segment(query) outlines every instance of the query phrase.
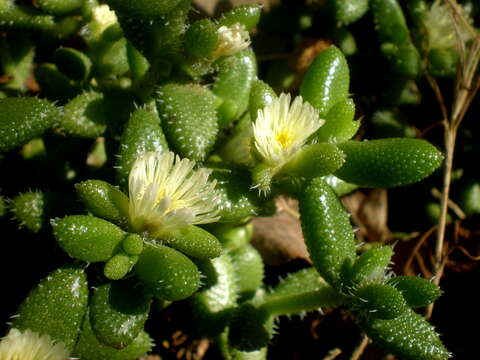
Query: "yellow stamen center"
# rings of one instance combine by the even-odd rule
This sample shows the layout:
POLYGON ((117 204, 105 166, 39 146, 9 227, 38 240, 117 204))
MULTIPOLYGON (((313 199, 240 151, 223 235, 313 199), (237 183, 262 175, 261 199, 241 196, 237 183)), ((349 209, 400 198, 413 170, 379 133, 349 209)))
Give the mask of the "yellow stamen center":
POLYGON ((280 145, 283 149, 285 149, 289 148, 292 142, 292 138, 290 132, 287 130, 285 129, 281 131, 276 135, 276 140, 280 145))

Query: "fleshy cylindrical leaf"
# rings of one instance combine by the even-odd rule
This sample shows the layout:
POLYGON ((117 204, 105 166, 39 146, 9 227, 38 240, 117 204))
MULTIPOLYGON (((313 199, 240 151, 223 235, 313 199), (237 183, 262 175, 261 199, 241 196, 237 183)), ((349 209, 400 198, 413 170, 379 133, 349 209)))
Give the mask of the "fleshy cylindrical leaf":
POLYGON ((63 342, 71 352, 78 338, 82 320, 87 309, 88 295, 88 291, 86 275, 81 268, 73 266, 67 266, 52 272, 49 276, 42 280, 38 286, 32 290, 24 301, 20 306, 16 317, 13 318, 12 327, 22 330, 30 329, 32 331, 48 335, 57 341, 63 342))
POLYGON ((131 344, 137 337, 143 328, 148 315, 150 304, 150 299, 143 294, 138 288, 135 288, 124 282, 106 283, 96 288, 91 298, 90 305, 90 320, 93 332, 99 341, 104 344, 116 348, 121 349, 131 344))
POLYGON ((397 276, 391 279, 390 279, 388 283, 400 291, 410 307, 414 308, 426 306, 434 302, 441 296, 442 292, 438 285, 426 279, 413 276, 397 276))
POLYGON ((391 285, 376 283, 378 284, 370 284, 360 288, 355 292, 355 296, 359 299, 356 300, 356 306, 361 312, 370 313, 369 316, 384 319, 393 319, 400 316, 410 310, 401 292, 392 286, 391 285))
POLYGON ((315 59, 308 69, 301 85, 300 92, 303 98, 307 101, 319 111, 320 117, 324 117, 332 107, 338 102, 348 97, 349 85, 349 70, 347 62, 342 52, 336 46, 332 46, 321 52, 315 59))
POLYGON ((161 87, 157 93, 157 105, 159 113, 162 119, 162 125, 165 131, 169 143, 182 157, 186 157, 198 161, 203 161, 211 150, 216 140, 218 129, 217 119, 215 110, 217 99, 208 89, 196 84, 181 85, 177 84, 170 84, 161 87))
POLYGON ((150 293, 163 299, 172 301, 186 298, 193 294, 200 286, 200 272, 194 263, 187 257, 178 251, 168 247, 160 245, 147 245, 142 253, 136 266, 136 273, 143 284, 150 293))
POLYGON ((212 258, 219 256, 222 252, 222 246, 218 239, 207 231, 199 227, 192 225, 188 225, 170 233, 166 236, 165 243, 189 256, 201 259, 212 258))
POLYGON ((51 221, 55 237, 60 246, 72 257, 88 262, 95 262, 106 261, 112 257, 120 249, 122 240, 125 238, 126 233, 115 225, 102 219, 91 216, 77 215, 65 217, 61 219, 55 219, 51 221))
POLYGON ((46 100, 30 97, 9 98, 0 99, 0 153, 12 150, 43 134, 49 128, 53 125, 59 115, 58 109, 52 104, 46 100))
POLYGON ((420 181, 431 174, 435 169, 439 167, 443 159, 442 154, 432 145, 424 140, 401 138, 392 138, 360 142, 350 141, 337 145, 346 154, 345 164, 335 172, 336 176, 348 182, 367 187, 392 187, 406 185, 420 181))
POLYGON ((353 231, 348 214, 335 193, 325 182, 318 178, 310 183, 305 190, 300 202, 300 211, 303 234, 306 242, 309 253, 314 265, 321 276, 335 287, 341 287, 341 272, 352 265, 356 257, 356 245, 353 231))
POLYGON ((104 181, 98 180, 88 180, 77 184, 75 186, 78 196, 85 206, 87 210, 96 216, 112 222, 118 225, 123 225, 127 222, 128 212, 128 197, 117 188, 104 181))

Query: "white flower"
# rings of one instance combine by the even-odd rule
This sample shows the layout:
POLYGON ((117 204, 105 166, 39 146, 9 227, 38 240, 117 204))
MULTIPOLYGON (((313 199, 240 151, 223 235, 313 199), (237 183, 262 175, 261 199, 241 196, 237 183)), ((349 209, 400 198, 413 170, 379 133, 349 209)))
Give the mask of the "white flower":
POLYGON ((274 168, 279 168, 291 159, 305 144, 310 136, 320 128, 324 124, 325 120, 319 118, 319 112, 305 101, 304 103, 301 96, 296 97, 290 106, 291 99, 290 94, 281 94, 274 102, 259 111, 255 122, 253 126, 255 148, 262 158, 263 162, 274 168))
POLYGON ((80 33, 88 39, 94 39, 98 40, 104 31, 111 25, 117 23, 118 19, 114 11, 112 11, 108 5, 104 4, 93 7, 92 14, 92 19, 88 26, 84 27, 80 33))
POLYGON ((28 329, 22 332, 16 329, 11 329, 6 337, 3 338, 0 342, 0 360, 65 360, 70 354, 62 342, 55 343, 48 335, 41 335, 28 329))
POLYGON ((209 182, 208 180, 211 170, 203 168, 194 171, 195 162, 188 159, 182 159, 171 152, 149 152, 144 154, 135 161, 129 176, 129 216, 132 227, 137 231, 148 231, 152 237, 160 237, 184 225, 210 223, 218 220, 217 197, 215 189, 216 181, 209 182))
POLYGON ((246 48, 250 45, 250 38, 249 34, 244 25, 239 23, 236 23, 230 27, 226 26, 220 26, 217 31, 219 38, 218 46, 217 47, 213 54, 214 57, 227 56, 234 54, 246 48))
MULTIPOLYGON (((450 7, 442 0, 435 0, 431 6, 424 21, 424 24, 428 32, 429 45, 430 49, 455 49, 457 45, 457 37, 455 27, 455 21, 450 7)), ((459 24, 460 36, 463 41, 467 41, 473 36, 464 25, 461 21, 459 24)), ((457 9, 461 12, 468 22, 472 22, 471 18, 468 16, 468 12, 462 6, 457 6, 457 9)))

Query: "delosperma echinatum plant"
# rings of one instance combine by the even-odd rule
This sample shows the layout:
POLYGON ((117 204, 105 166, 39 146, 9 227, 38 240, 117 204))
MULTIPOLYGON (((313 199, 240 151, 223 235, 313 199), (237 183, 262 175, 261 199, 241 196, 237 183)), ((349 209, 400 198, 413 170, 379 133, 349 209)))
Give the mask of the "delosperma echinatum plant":
MULTIPOLYGON (((361 125, 350 89, 350 68, 344 53, 349 49, 344 42, 329 46, 314 56, 295 92, 277 91, 260 79, 251 37, 263 11, 260 5, 243 5, 211 18, 199 18, 189 0, 53 0, 22 1, 0 0, 0 62, 5 80, 0 83, 0 167, 19 162, 40 170, 26 188, 0 195, 0 216, 36 235, 61 258, 64 263, 33 288, 12 317, 6 336, 0 341, 0 360, 62 360, 70 356, 84 360, 135 360, 151 350, 155 340, 144 330, 146 320, 156 321, 150 304, 188 300, 198 332, 216 342, 224 359, 266 359, 277 317, 341 306, 351 313, 360 328, 371 340, 402 359, 441 360, 451 357, 432 326, 415 309, 432 304, 441 294, 440 287, 421 277, 395 276, 391 271, 392 245, 373 247, 360 253, 349 215, 339 199, 352 189, 407 186, 425 179, 441 166, 443 154, 427 140, 399 137, 361 141, 356 136, 361 125), (302 231, 313 266, 290 274, 272 289, 264 284, 264 263, 259 253, 250 243, 252 217, 272 215, 272 201, 281 194, 298 200, 302 231)), ((386 92, 393 102, 400 101, 402 89, 421 72, 421 58, 396 0, 370 0, 370 8, 380 40, 380 52, 392 72, 392 85, 386 92)), ((333 1, 327 12, 340 29, 362 17, 368 9, 367 1, 333 1)), ((431 35, 431 58, 448 57, 450 62, 431 61, 435 74, 450 75, 455 55, 449 43, 431 35)), ((11 190, 16 174, 2 172, 0 182, 11 190)), ((432 28, 430 18, 419 16, 425 26, 432 28)))

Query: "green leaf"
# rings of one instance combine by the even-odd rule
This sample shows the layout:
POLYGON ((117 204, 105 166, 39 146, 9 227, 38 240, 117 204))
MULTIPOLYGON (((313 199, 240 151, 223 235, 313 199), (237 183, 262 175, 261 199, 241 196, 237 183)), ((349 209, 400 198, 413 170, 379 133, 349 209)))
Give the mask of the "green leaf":
POLYGON ((310 267, 305 269, 304 269, 288 274, 285 279, 280 279, 280 282, 267 294, 265 299, 266 301, 277 298, 299 295, 303 293, 316 291, 328 285, 326 282, 318 273, 314 267, 310 267))
POLYGON ((397 0, 371 0, 370 3, 371 8, 374 18, 376 30, 378 31, 380 40, 381 43, 390 42, 396 44, 410 42, 410 38, 408 29, 403 12, 397 0))
POLYGON ((150 299, 143 294, 138 288, 135 288, 124 282, 112 282, 100 286, 96 288, 91 297, 90 306, 90 320, 93 331, 96 337, 102 344, 113 347, 118 349, 122 349, 129 345, 137 338, 144 326, 150 307, 150 299))
POLYGON ((197 328, 202 335, 210 337, 219 335, 227 326, 236 305, 236 301, 238 297, 238 289, 235 274, 235 269, 229 255, 225 254, 221 256, 199 265, 203 274, 206 275, 206 285, 189 300, 192 307, 193 315, 197 328))
POLYGON ((170 301, 179 300, 186 298, 193 294, 200 286, 200 273, 194 263, 186 256, 174 249, 165 246, 149 244, 144 249, 136 266, 136 272, 139 278, 148 291, 154 296, 170 301))
POLYGON ((357 298, 354 307, 358 308, 358 310, 365 313, 369 313, 369 317, 377 317, 381 319, 393 319, 400 316, 409 310, 408 306, 401 292, 392 286, 391 285, 376 283, 378 284, 370 284, 362 287, 355 291, 355 295, 357 298))
POLYGON ((256 80, 252 82, 252 87, 250 93, 249 106, 249 110, 251 119, 256 119, 258 114, 258 110, 262 109, 268 105, 272 104, 277 97, 275 92, 269 85, 264 82, 260 80, 256 80))
POLYGON ((431 49, 428 54, 428 66, 430 71, 433 76, 438 77, 452 77, 456 74, 457 70, 457 66, 459 55, 456 49, 431 49))
POLYGON ((34 75, 43 95, 52 100, 59 100, 62 104, 74 97, 81 91, 80 87, 72 80, 67 77, 58 70, 54 64, 42 64, 34 67, 34 75))
POLYGON ((239 23, 245 26, 246 30, 251 30, 256 26, 259 21, 261 12, 261 5, 242 5, 235 8, 228 12, 222 14, 221 18, 218 21, 219 25, 230 26, 239 23))
POLYGON ((209 179, 217 181, 216 189, 219 199, 218 204, 220 222, 230 222, 234 223, 257 214, 261 207, 262 203, 256 192, 251 190, 251 183, 249 174, 245 171, 238 169, 231 168, 231 169, 226 168, 224 169, 214 169, 209 179))
POLYGON ((316 139, 320 142, 340 143, 351 139, 357 131, 360 125, 360 121, 353 121, 355 113, 355 106, 353 100, 348 98, 338 102, 330 109, 325 117, 326 123, 322 126, 319 129, 316 133, 316 139))
POLYGON ((152 349, 153 344, 152 340, 146 332, 142 331, 140 333, 131 344, 122 350, 115 349, 99 342, 91 327, 89 314, 87 313, 84 319, 79 340, 72 355, 80 358, 83 360, 103 360, 107 359, 112 360, 130 360, 137 359, 152 349))
POLYGON ((79 215, 65 217, 61 219, 55 219, 51 221, 55 238, 64 251, 65 251, 72 257, 88 262, 95 262, 106 261, 119 251, 122 241, 125 237, 126 233, 118 227, 105 220, 91 216, 79 215))
POLYGON ((249 243, 252 240, 253 226, 250 222, 249 224, 243 226, 229 227, 227 229, 221 228, 218 230, 213 232, 222 244, 223 248, 229 251, 237 249, 249 243))
POLYGON ((16 220, 19 222, 20 227, 24 227, 33 232, 36 233, 48 227, 50 217, 54 214, 53 208, 56 200, 51 194, 40 191, 36 191, 34 192, 29 192, 17 195, 10 204, 10 208, 14 215, 16 220))
POLYGON ((229 329, 229 341, 230 345, 239 350, 246 351, 254 351, 265 347, 270 341, 273 335, 273 316, 271 316, 267 310, 260 309, 249 303, 245 303, 237 308, 232 318, 229 329))
POLYGON ((384 246, 380 247, 374 248, 365 252, 359 257, 351 268, 346 270, 345 282, 351 284, 351 286, 360 286, 374 282, 380 282, 385 277, 385 273, 390 263, 393 252, 392 248, 389 246, 384 246))
POLYGON ((192 23, 185 33, 185 48, 193 57, 202 58, 209 57, 218 46, 219 39, 217 31, 218 30, 218 26, 208 19, 203 19, 192 23))
POLYGON ((160 87, 157 93, 157 106, 162 118, 162 125, 165 131, 169 143, 182 157, 186 157, 198 161, 203 161, 211 150, 216 140, 218 129, 217 118, 215 110, 217 99, 208 89, 196 84, 189 84, 185 85, 175 84, 170 84, 160 87))
POLYGON ((213 258, 219 256, 222 252, 222 245, 216 237, 205 230, 199 227, 192 225, 187 225, 168 234, 164 240, 166 244, 191 257, 202 259, 213 258))
POLYGON ((48 31, 54 29, 57 25, 53 16, 46 14, 31 6, 22 5, 18 5, 12 0, 2 0, 0 3, 0 12, 1 16, 0 21, 0 30, 8 29, 21 30, 25 30, 48 31))
POLYGON ((30 97, 9 98, 0 99, 0 153, 10 151, 23 145, 32 139, 41 135, 54 124, 59 115, 58 109, 52 104, 46 100, 30 97))
POLYGON ((245 245, 229 252, 231 257, 239 295, 241 301, 252 298, 258 288, 263 284, 264 272, 264 265, 263 260, 259 252, 253 246, 247 243, 245 245))
POLYGON ((13 318, 12 327, 21 330, 29 329, 40 334, 47 334, 55 340, 63 343, 71 352, 77 340, 82 320, 87 309, 88 295, 88 290, 86 276, 82 268, 74 266, 66 266, 53 272, 39 283, 29 294, 20 306, 18 311, 18 315, 13 318))
POLYGON ((302 227, 304 238, 313 263, 320 275, 326 279, 333 287, 338 288, 342 286, 341 273, 343 269, 352 265, 356 258, 356 245, 353 230, 349 220, 350 216, 343 207, 337 196, 334 192, 325 182, 316 177, 307 187, 299 203, 302 227))
POLYGON ((107 4, 115 10, 128 14, 133 17, 137 17, 141 19, 157 19, 167 14, 175 8, 182 0, 106 0, 107 4))
POLYGON ((322 180, 328 184, 334 191, 337 195, 337 196, 341 197, 350 193, 358 188, 358 186, 357 185, 348 183, 344 181, 333 175, 328 175, 323 177, 322 176, 322 180))
POLYGON ((95 138, 103 134, 106 129, 108 109, 105 108, 104 95, 101 93, 90 91, 81 94, 72 99, 64 108, 63 116, 60 120, 60 125, 62 129, 66 134, 80 137, 91 138, 95 138))
POLYGON ((79 198, 83 203, 88 211, 94 215, 114 223, 120 226, 127 224, 129 202, 128 197, 117 188, 104 181, 98 180, 88 180, 74 185, 79 198))
POLYGON ((156 111, 151 111, 143 109, 137 109, 131 116, 124 129, 120 142, 121 143, 116 163, 116 178, 119 185, 123 188, 127 188, 129 174, 134 162, 138 157, 147 152, 162 152, 168 150, 168 145, 164 134, 160 124, 160 120, 156 111))
POLYGON ((257 75, 257 66, 254 52, 250 49, 246 49, 231 56, 224 57, 217 62, 218 67, 218 71, 212 90, 219 98, 223 99, 223 103, 217 110, 219 126, 224 127, 230 124, 234 120, 241 116, 247 109, 249 101, 251 86, 257 75))
POLYGON ((55 15, 64 15, 79 9, 84 4, 83 0, 37 0, 37 4, 39 8, 48 13, 55 15))
POLYGON ((397 73, 409 78, 415 78, 418 74, 420 70, 421 66, 421 60, 418 52, 414 45, 410 43, 402 44, 397 44, 386 42, 381 45, 381 52, 386 58, 392 66, 393 70, 397 73))
POLYGON ((427 306, 437 300, 441 296, 442 292, 438 285, 426 279, 412 276, 396 276, 388 281, 388 283, 400 291, 410 307, 414 308, 427 306))
POLYGON ((363 329, 372 340, 383 347, 388 351, 406 360, 446 360, 451 357, 449 353, 441 342, 438 335, 430 324, 419 314, 415 313, 409 309, 403 315, 391 320, 385 320, 372 317, 367 317, 360 322, 363 329))
POLYGON ((92 63, 89 57, 85 54, 73 48, 63 47, 57 49, 54 53, 54 61, 60 71, 70 78, 76 80, 82 81, 86 80, 89 76, 92 68, 92 63))
POLYGON ((308 178, 321 177, 332 173, 343 165, 344 161, 344 154, 339 148, 332 144, 328 143, 316 143, 318 144, 307 145, 297 152, 292 159, 287 162, 281 169, 277 175, 290 175, 308 178))
POLYGON ((360 18, 367 12, 368 8, 368 0, 331 0, 330 5, 332 9, 334 18, 337 26, 348 25, 356 21, 360 18))
POLYGON ((301 96, 319 111, 320 117, 324 118, 335 104, 347 98, 349 94, 349 70, 347 62, 342 52, 336 47, 332 45, 327 49, 321 52, 315 59, 308 69, 300 88, 300 92, 301 96))
POLYGON ((334 175, 345 181, 367 187, 392 187, 406 185, 420 181, 430 175, 435 169, 439 167, 443 159, 442 154, 432 145, 424 140, 401 138, 392 138, 360 142, 350 141, 337 145, 346 155, 346 160, 343 166, 334 175))

